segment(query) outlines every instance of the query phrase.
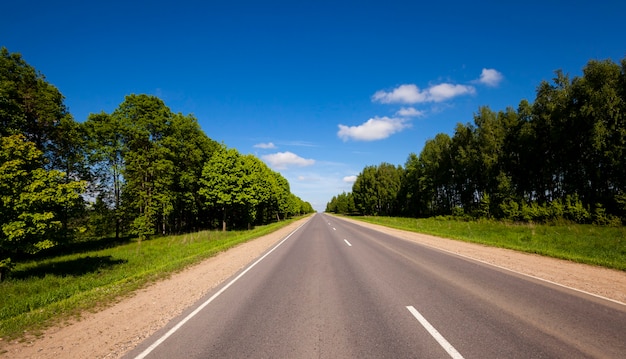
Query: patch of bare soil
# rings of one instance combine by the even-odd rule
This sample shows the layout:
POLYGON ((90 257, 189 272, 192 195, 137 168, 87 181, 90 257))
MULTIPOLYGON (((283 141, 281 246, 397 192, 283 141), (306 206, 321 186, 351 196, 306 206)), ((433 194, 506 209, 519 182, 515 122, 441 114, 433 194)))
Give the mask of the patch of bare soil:
MULTIPOLYGON (((97 313, 85 313, 80 320, 46 330, 40 337, 0 344, 0 355, 10 358, 118 358, 166 324, 216 286, 226 280, 308 219, 303 219, 271 234, 243 244, 173 275, 169 278, 151 285, 97 313)), ((626 304, 626 272, 617 271, 512 251, 397 230, 356 221, 360 225, 368 226, 399 237, 468 257, 611 299, 626 304)))

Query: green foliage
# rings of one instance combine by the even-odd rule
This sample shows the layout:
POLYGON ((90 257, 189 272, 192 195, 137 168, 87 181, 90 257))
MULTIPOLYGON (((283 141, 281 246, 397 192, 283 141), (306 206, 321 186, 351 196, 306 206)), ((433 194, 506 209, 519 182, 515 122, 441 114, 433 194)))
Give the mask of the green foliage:
POLYGON ((591 215, 589 211, 581 201, 577 195, 572 196, 568 195, 565 201, 565 214, 566 218, 578 223, 588 223, 591 218, 591 215))
POLYGON ((550 217, 549 208, 536 202, 533 202, 529 204, 523 202, 521 209, 521 216, 524 221, 531 222, 538 222, 542 223, 547 221, 550 217))
MULTIPOLYGON (((363 214, 390 215, 399 213, 400 209, 400 204, 398 200, 398 196, 401 191, 402 179, 404 172, 402 167, 393 165, 386 163, 382 163, 378 166, 368 166, 357 177, 352 189, 352 198, 356 210, 363 214)), ((348 210, 346 202, 346 211, 348 210)))
POLYGON ((49 153, 49 146, 52 141, 58 141, 59 139, 55 132, 60 120, 69 116, 63 103, 64 97, 55 87, 47 82, 42 74, 38 72, 23 59, 19 53, 10 54, 6 48, 1 47, 0 54, 0 136, 6 136, 18 134, 24 135, 28 141, 33 142, 46 158, 50 158, 49 153))
POLYGON ((356 212, 356 209, 354 201, 354 197, 352 193, 343 192, 343 193, 337 196, 333 197, 333 199, 327 204, 326 211, 327 212, 342 214, 352 214, 356 212))
POLYGON ((174 180, 174 166, 170 149, 164 145, 165 139, 171 134, 171 122, 173 115, 161 100, 153 96, 143 95, 129 95, 121 105, 111 115, 115 121, 121 124, 124 146, 123 154, 125 166, 123 171, 124 179, 122 190, 122 204, 125 208, 125 212, 132 217, 131 232, 141 238, 154 234, 158 227, 165 234, 166 219, 173 209, 174 196, 171 190, 174 180))
POLYGON ((503 214, 505 218, 515 221, 521 221, 523 218, 521 209, 519 203, 516 201, 511 199, 500 204, 500 209, 503 214))
POLYGON ((74 204, 79 198, 84 189, 85 183, 80 181, 66 181, 64 173, 54 170, 47 170, 43 168, 43 153, 37 149, 34 143, 27 141, 23 135, 12 135, 0 138, 0 260, 4 260, 12 254, 21 253, 34 253, 53 246, 64 239, 62 235, 62 224, 58 217, 59 208, 65 208, 74 204))

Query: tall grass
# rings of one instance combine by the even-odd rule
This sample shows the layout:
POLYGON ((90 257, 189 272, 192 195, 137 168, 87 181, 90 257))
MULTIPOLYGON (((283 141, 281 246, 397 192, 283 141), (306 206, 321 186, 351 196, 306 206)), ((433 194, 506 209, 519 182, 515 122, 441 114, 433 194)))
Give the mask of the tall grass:
POLYGON ((111 245, 92 243, 85 245, 77 244, 73 254, 55 256, 18 263, 9 279, 0 283, 0 338, 7 339, 18 337, 27 331, 35 335, 44 328, 58 321, 79 315, 84 310, 95 310, 112 302, 153 281, 166 277, 187 266, 212 256, 238 244, 269 233, 289 224, 295 220, 289 220, 255 228, 249 231, 236 231, 228 232, 206 231, 190 234, 162 237, 142 241, 130 240, 123 244, 111 245), (103 248, 93 250, 92 246, 103 248))
POLYGON ((400 229, 470 242, 511 249, 615 269, 626 271, 626 227, 609 227, 566 223, 544 224, 521 224, 501 222, 488 220, 466 221, 440 217, 423 219, 390 217, 350 217, 358 220, 400 229))

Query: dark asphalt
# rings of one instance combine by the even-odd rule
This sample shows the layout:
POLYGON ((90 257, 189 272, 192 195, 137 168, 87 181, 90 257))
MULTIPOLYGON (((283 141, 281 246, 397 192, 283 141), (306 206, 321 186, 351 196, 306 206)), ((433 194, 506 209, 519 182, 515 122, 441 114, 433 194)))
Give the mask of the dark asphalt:
MULTIPOLYGON (((626 306, 591 296, 394 237, 323 214, 317 214, 225 290, 217 288, 200 301, 199 306, 221 291, 210 303, 147 354, 146 358, 449 358, 453 355, 470 358, 624 358, 626 351, 626 306), (406 307, 414 307, 452 348, 448 352, 406 307)), ((125 358, 137 358, 196 308, 192 308, 129 353, 125 358)))

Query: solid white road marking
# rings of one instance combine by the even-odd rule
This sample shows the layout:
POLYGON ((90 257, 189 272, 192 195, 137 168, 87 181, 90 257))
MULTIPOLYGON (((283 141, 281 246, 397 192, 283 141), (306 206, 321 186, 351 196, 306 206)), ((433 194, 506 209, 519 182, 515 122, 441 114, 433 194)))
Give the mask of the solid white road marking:
POLYGON ((305 222, 293 231, 273 248, 261 257, 246 269, 197 308, 151 345, 145 350, 134 358, 136 359, 142 359, 144 358, 191 319, 232 285, 260 262, 288 239, 304 225, 305 222))
POLYGON ((349 246, 352 246, 350 242, 346 239, 344 239, 345 243, 349 246))
POLYGON ((465 359, 443 336, 422 316, 413 306, 407 306, 407 308, 411 313, 429 333, 440 345, 453 359, 465 359))
POLYGON ((336 231, 336 228, 332 227, 334 228, 332 229, 336 231))

